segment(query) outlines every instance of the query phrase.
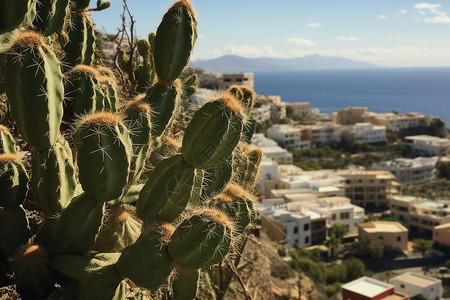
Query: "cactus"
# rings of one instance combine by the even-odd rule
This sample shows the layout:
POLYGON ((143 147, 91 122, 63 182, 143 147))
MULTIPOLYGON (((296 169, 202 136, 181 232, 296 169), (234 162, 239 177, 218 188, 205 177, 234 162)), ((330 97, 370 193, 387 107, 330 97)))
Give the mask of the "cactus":
POLYGON ((107 112, 99 112, 86 115, 81 119, 77 126, 75 141, 79 171, 79 179, 84 191, 98 201, 109 201, 117 198, 121 196, 124 188, 128 181, 132 151, 132 143, 129 136, 128 131, 122 121, 122 117, 120 114, 107 112))
POLYGON ((43 37, 33 32, 23 32, 18 37, 13 47, 14 52, 7 55, 6 60, 6 92, 11 109, 11 113, 22 136, 31 146, 39 150, 44 150, 52 147, 55 143, 58 135, 63 113, 63 108, 62 104, 64 95, 63 78, 60 68, 59 62, 55 55, 48 47, 45 43, 43 37))
POLYGON ((49 215, 55 214, 65 208, 70 202, 74 194, 76 186, 75 169, 71 149, 67 141, 61 135, 58 141, 52 148, 43 151, 33 150, 32 157, 32 183, 35 199, 42 210, 49 215))
POLYGON ((25 21, 31 0, 0 0, 0 34, 7 32, 17 28, 25 21))
POLYGON ((230 158, 233 151, 240 139, 242 130, 242 106, 235 98, 225 95, 222 97, 206 104, 194 114, 193 118, 186 129, 182 147, 183 149, 183 156, 187 163, 197 168, 207 169, 216 167, 230 158))
POLYGON ((69 14, 69 0, 40 0, 40 4, 36 6, 36 12, 37 14, 34 20, 33 25, 41 32, 45 35, 49 36, 56 32, 62 31, 66 18, 69 14))
POLYGON ((197 75, 181 76, 190 58, 197 35, 197 21, 189 0, 179 0, 169 8, 156 32, 139 42, 138 49, 143 63, 131 62, 124 51, 119 52, 117 62, 124 73, 137 78, 119 96, 114 71, 99 65, 95 56, 96 30, 89 13, 109 8, 110 2, 97 1, 96 7, 89 8, 90 0, 37 0, 22 1, 0 0, 0 93, 6 93, 14 123, 11 131, 0 124, 0 256, 9 258, 17 289, 23 299, 108 299, 145 298, 149 291, 141 293, 141 289, 150 289, 152 293, 180 299, 195 299, 200 272, 238 252, 242 246, 246 230, 254 221, 253 199, 252 193, 261 153, 239 142, 251 133, 248 129, 251 118, 252 92, 240 87, 210 101, 192 115, 185 112, 188 97, 195 93, 198 83, 197 75), (27 214, 36 207, 44 222, 28 222, 27 214), (17 134, 23 138, 16 144, 17 134))

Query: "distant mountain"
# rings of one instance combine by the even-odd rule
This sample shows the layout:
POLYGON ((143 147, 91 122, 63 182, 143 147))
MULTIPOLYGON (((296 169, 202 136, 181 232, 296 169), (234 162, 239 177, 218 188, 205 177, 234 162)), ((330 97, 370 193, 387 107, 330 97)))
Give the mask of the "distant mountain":
POLYGON ((199 60, 190 62, 190 65, 199 68, 221 73, 243 72, 266 71, 297 70, 314 70, 337 69, 352 69, 375 68, 379 66, 372 64, 339 57, 332 57, 317 55, 312 55, 304 57, 286 59, 262 57, 264 58, 248 58, 232 55, 226 55, 215 59, 205 60, 199 60))

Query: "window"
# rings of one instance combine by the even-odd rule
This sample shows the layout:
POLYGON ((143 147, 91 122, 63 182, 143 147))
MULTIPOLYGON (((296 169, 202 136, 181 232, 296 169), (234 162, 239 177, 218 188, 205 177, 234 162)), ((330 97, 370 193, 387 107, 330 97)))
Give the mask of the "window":
POLYGON ((401 236, 398 236, 397 238, 397 242, 400 242, 401 240, 401 236))
POLYGON ((404 284, 400 284, 400 287, 404 289, 405 287, 405 285, 404 284))
POLYGON ((297 234, 298 232, 298 227, 296 227, 298 226, 294 227, 294 234, 297 234))
POLYGON ((336 214, 332 214, 332 220, 336 220, 336 214))
POLYGON ((377 238, 381 240, 384 240, 383 236, 378 236, 377 238))
POLYGON ((305 237, 305 244, 309 244, 309 237, 305 237))
POLYGON ((340 213, 340 219, 349 219, 350 217, 350 216, 349 212, 343 212, 345 213, 340 213))
POLYGON ((310 224, 304 224, 304 229, 303 227, 304 231, 308 231, 310 226, 308 225, 310 224))

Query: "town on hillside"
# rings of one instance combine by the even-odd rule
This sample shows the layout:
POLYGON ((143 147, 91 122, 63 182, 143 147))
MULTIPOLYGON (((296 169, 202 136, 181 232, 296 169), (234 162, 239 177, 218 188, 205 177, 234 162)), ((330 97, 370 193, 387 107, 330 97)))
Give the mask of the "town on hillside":
MULTIPOLYGON (((257 131, 251 139, 251 146, 260 147, 264 154, 256 186, 260 199, 256 207, 260 217, 258 229, 281 247, 280 256, 294 268, 305 273, 317 283, 324 285, 328 297, 339 299, 442 299, 450 296, 450 275, 447 268, 450 264, 450 190, 447 183, 450 178, 450 141, 445 123, 437 116, 426 116, 419 113, 374 113, 363 107, 342 108, 330 116, 315 109, 307 102, 286 103, 277 95, 256 95, 253 113, 257 122, 257 131)), ((219 81, 219 88, 225 89, 234 85, 242 85, 254 89, 253 73, 223 74, 219 81)), ((200 88, 195 96, 198 102, 204 95, 210 95, 210 90, 200 88)))

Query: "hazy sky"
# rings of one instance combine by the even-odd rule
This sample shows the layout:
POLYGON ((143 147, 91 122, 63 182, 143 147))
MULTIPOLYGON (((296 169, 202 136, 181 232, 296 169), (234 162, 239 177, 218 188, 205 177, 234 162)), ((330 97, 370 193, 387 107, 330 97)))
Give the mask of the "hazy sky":
MULTIPOLYGON (((298 57, 314 54, 344 57, 373 63, 385 66, 450 66, 450 0, 442 0, 434 2, 424 2, 408 0, 238 0, 191 0, 197 14, 199 38, 195 47, 193 59, 208 59, 227 54, 233 54, 248 57, 298 57)), ((164 13, 174 1, 162 0, 127 0, 136 20, 136 29, 139 36, 144 38, 150 31, 155 31, 164 13)), ((120 15, 123 9, 122 0, 112 0, 112 5, 108 10, 93 13, 94 20, 100 29, 114 34, 120 24, 120 15)))

